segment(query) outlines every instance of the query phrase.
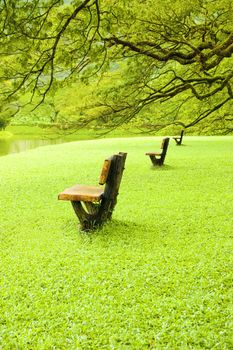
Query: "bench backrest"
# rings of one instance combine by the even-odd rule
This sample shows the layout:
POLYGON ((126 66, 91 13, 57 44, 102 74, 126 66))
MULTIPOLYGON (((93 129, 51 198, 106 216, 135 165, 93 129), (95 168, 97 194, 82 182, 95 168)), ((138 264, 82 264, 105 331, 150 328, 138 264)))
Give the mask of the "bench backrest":
POLYGON ((109 163, 110 163, 108 171, 106 172, 107 174, 105 182, 104 197, 107 198, 116 198, 117 196, 121 181, 123 173, 127 153, 119 152, 120 153, 114 155, 109 159, 109 163))
POLYGON ((99 180, 99 184, 102 185, 104 185, 106 183, 108 176, 111 164, 111 158, 107 159, 105 159, 101 172, 99 180))
POLYGON ((162 142, 161 149, 162 147, 161 160, 162 164, 163 164, 167 151, 167 150, 169 143, 170 138, 168 137, 166 138, 164 138, 162 142))
POLYGON ((162 152, 166 152, 168 147, 170 138, 168 137, 167 137, 163 139, 161 145, 161 149, 164 151, 162 152))

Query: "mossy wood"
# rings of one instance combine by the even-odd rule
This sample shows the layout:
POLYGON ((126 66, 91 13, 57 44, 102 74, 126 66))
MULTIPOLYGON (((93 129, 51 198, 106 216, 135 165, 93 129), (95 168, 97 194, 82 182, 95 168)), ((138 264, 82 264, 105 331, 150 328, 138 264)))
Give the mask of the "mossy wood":
POLYGON ((102 226, 106 221, 111 219, 114 208, 117 202, 117 197, 123 173, 127 153, 120 152, 119 154, 114 155, 105 161, 100 175, 99 184, 106 186, 103 188, 99 186, 76 185, 63 191, 63 192, 59 194, 58 199, 71 201, 74 210, 80 222, 81 228, 82 230, 87 231, 95 229, 102 226))
POLYGON ((169 143, 170 138, 169 137, 162 139, 161 147, 162 151, 156 152, 147 152, 146 155, 148 155, 150 157, 151 161, 154 166, 161 166, 165 163, 164 162, 166 155, 169 143))
POLYGON ((184 132, 184 129, 183 131, 182 129, 181 134, 180 136, 174 136, 173 138, 175 141, 177 145, 181 145, 182 143, 183 136, 184 132))

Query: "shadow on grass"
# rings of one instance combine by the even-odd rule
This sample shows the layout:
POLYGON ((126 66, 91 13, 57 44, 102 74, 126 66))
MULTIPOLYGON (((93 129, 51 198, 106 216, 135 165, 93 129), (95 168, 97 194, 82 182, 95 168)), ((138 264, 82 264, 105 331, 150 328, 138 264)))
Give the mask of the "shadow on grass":
POLYGON ((178 147, 178 148, 183 146, 187 146, 187 144, 183 144, 183 143, 180 145, 175 144, 174 146, 178 147))
POLYGON ((100 241, 104 242, 108 245, 125 246, 131 246, 133 241, 134 243, 137 241, 137 237, 141 237, 140 232, 144 232, 145 228, 142 224, 140 224, 123 220, 117 220, 113 219, 112 221, 108 222, 101 228, 89 234, 91 239, 100 241))
POLYGON ((170 166, 170 165, 165 164, 161 166, 153 166, 153 164, 150 168, 151 170, 156 171, 167 171, 175 169, 175 168, 174 166, 170 166))
POLYGON ((137 232, 145 230, 144 225, 128 221, 112 219, 112 220, 107 222, 100 228, 96 229, 92 231, 81 231, 79 221, 74 216, 74 220, 68 219, 61 228, 61 234, 68 238, 69 237, 78 235, 80 237, 88 237, 92 238, 100 236, 105 237, 117 238, 117 240, 121 240, 127 237, 135 236, 135 232, 137 232))

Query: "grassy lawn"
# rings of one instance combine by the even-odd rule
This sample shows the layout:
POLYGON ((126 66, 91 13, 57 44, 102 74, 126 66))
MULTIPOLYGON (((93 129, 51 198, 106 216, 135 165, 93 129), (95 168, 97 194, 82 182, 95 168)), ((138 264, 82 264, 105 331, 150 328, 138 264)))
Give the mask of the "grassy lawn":
POLYGON ((171 141, 164 168, 152 168, 149 158, 143 153, 159 149, 161 137, 147 138, 110 139, 74 142, 41 148, 0 158, 1 223, 0 228, 1 245, 0 262, 0 349, 119 349, 123 350, 158 349, 232 349, 232 283, 233 151, 233 137, 185 137, 183 146, 178 147, 171 141), (78 231, 77 220, 69 202, 57 201, 57 194, 65 188, 77 183, 95 185, 105 157, 120 151, 128 152, 125 170, 112 222, 93 234, 85 234, 78 231))

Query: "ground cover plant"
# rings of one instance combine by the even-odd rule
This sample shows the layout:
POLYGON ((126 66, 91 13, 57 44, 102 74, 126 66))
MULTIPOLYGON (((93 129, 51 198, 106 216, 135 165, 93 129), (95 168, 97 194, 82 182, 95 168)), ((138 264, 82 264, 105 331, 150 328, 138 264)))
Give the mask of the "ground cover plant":
POLYGON ((1 246, 0 255, 0 348, 5 349, 208 349, 229 349, 233 347, 232 334, 232 229, 233 137, 185 137, 183 146, 176 146, 173 140, 170 144, 164 167, 154 169, 144 152, 157 150, 162 139, 158 137, 143 138, 113 139, 74 142, 41 148, 0 158, 1 223, 0 228, 1 246), (77 183, 96 185, 104 157, 120 151, 128 152, 125 170, 112 222, 93 234, 84 234, 78 231, 76 218, 69 203, 57 201, 57 194, 65 188, 77 183))

